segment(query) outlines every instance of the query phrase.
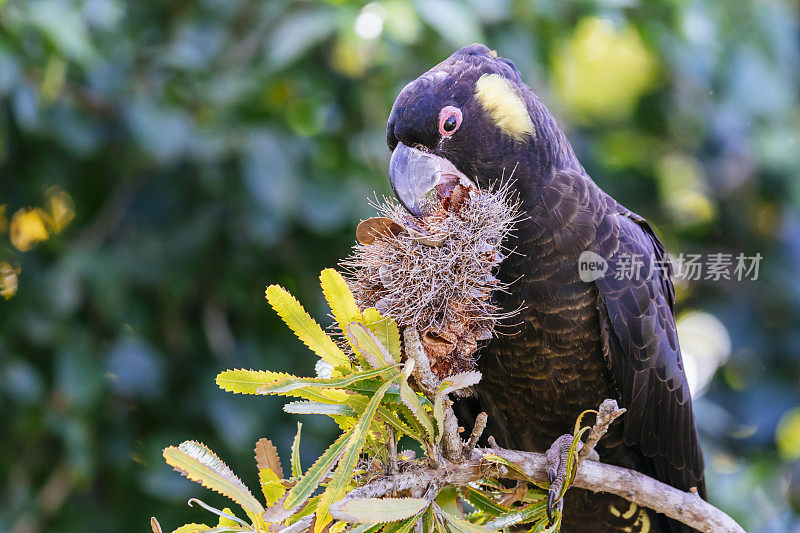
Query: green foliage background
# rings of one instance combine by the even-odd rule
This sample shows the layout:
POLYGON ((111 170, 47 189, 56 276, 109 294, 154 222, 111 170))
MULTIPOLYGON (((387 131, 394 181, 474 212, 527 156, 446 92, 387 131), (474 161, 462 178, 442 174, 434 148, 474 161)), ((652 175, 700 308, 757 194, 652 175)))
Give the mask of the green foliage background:
MULTIPOLYGON (((386 0, 365 6, 357 2, 210 0, 0 0, 0 206, 0 261, 19 269, 17 294, 0 305, 0 531, 143 531, 155 511, 166 528, 197 518, 184 502, 201 491, 172 472, 160 457, 163 446, 191 438, 203 440, 246 477, 254 440, 266 434, 287 451, 295 421, 281 412, 279 399, 235 397, 216 388, 213 377, 224 368, 252 367, 312 374, 313 360, 265 305, 262 292, 268 283, 281 283, 325 319, 316 276, 348 253, 356 221, 372 213, 366 201, 373 191, 388 195, 384 130, 390 104, 403 85, 462 45, 480 40, 516 62, 527 81, 558 117, 591 175, 607 191, 655 224, 671 252, 763 254, 758 281, 699 281, 678 287, 680 311, 701 310, 722 322, 733 349, 695 405, 706 452, 711 499, 752 531, 790 531, 800 526, 800 305, 800 51, 797 0, 634 0, 526 1, 386 0), (19 209, 43 205, 54 184, 73 200, 75 220, 25 253, 12 244, 8 223, 19 209), (377 19, 383 21, 377 38, 365 38, 377 19)), ((315 458, 333 437, 333 426, 313 417, 305 419, 303 456, 315 458)), ((702 322, 695 323, 695 336, 715 338, 702 322)))

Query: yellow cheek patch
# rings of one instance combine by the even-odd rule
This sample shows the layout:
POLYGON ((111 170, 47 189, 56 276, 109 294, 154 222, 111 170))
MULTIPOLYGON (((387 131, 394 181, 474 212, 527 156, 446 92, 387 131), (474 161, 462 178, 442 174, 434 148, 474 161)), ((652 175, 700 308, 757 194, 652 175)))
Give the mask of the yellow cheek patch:
POLYGON ((502 132, 512 137, 517 141, 521 141, 528 136, 535 136, 533 123, 529 114, 525 103, 512 84, 508 79, 497 74, 484 74, 479 79, 476 85, 476 92, 475 97, 489 116, 502 132))

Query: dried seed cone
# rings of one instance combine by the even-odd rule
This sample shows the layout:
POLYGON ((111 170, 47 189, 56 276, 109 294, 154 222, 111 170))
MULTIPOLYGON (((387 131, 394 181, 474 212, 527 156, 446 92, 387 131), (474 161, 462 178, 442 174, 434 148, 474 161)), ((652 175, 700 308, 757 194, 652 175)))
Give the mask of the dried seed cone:
POLYGON ((414 219, 396 202, 388 199, 376 206, 381 216, 362 222, 357 233, 361 242, 343 263, 352 290, 361 308, 375 307, 384 314, 393 317, 402 328, 412 327, 418 330, 433 370, 440 378, 474 368, 479 342, 491 339, 498 321, 513 315, 516 311, 502 310, 493 302, 492 293, 508 288, 495 277, 499 264, 511 251, 502 246, 504 239, 512 231, 520 212, 519 205, 507 187, 492 191, 458 187, 448 199, 430 207, 430 214, 414 219))

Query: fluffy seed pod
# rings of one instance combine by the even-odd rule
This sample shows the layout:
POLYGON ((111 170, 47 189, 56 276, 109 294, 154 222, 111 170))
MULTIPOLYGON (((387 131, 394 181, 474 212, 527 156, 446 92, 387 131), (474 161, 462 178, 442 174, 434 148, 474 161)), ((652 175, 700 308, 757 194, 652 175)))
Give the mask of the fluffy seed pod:
POLYGON ((493 191, 465 188, 459 185, 445 201, 430 206, 429 214, 415 219, 398 203, 388 199, 376 206, 380 216, 362 222, 357 231, 358 243, 350 256, 343 262, 351 288, 360 307, 373 307, 396 320, 401 328, 410 327, 417 329, 431 363, 432 370, 441 378, 475 368, 475 353, 481 342, 492 338, 497 322, 514 314, 517 310, 500 310, 491 295, 508 287, 495 277, 499 264, 511 251, 502 246, 504 239, 511 232, 520 212, 518 203, 506 187, 493 191))

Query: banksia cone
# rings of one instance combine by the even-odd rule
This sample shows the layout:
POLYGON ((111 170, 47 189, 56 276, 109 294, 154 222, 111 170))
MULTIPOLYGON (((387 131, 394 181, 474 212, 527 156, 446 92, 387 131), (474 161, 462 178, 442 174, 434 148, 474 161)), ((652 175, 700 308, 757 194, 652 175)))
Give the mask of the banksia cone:
POLYGON ((350 257, 343 262, 351 288, 360 308, 375 307, 383 314, 393 317, 401 328, 412 327, 418 330, 433 370, 439 378, 474 368, 479 342, 492 339, 498 321, 514 314, 516 310, 500 310, 493 301, 492 293, 507 289, 507 285, 495 277, 499 265, 511 251, 503 246, 504 238, 511 232, 520 212, 518 203, 507 187, 492 191, 458 185, 448 198, 429 207, 429 214, 415 219, 398 203, 388 199, 376 206, 381 216, 362 221, 357 230, 358 243, 350 257))

